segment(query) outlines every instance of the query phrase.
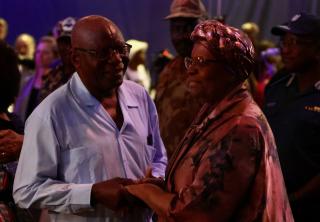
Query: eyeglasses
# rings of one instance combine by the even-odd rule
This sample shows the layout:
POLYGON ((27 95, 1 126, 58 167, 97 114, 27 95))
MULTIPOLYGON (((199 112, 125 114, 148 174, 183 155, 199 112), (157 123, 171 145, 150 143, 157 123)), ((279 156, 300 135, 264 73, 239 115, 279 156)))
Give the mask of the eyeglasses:
POLYGON ((205 65, 211 63, 217 63, 221 62, 219 60, 211 59, 206 59, 202 57, 194 57, 196 58, 185 57, 184 62, 186 69, 190 69, 192 65, 193 67, 194 65, 198 66, 205 65))
POLYGON ((95 50, 91 49, 79 48, 74 48, 75 50, 86 53, 91 56, 99 60, 106 60, 110 58, 113 53, 117 53, 122 57, 126 56, 125 57, 129 56, 130 50, 133 47, 129 44, 125 43, 121 46, 120 46, 113 48, 109 48, 108 50, 100 51, 95 50))

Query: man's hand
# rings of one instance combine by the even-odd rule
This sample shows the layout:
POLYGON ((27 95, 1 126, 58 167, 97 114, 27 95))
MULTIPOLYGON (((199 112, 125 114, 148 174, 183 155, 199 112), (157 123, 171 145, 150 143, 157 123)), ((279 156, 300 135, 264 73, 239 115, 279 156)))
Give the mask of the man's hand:
POLYGON ((142 184, 144 183, 148 184, 147 183, 155 185, 163 189, 165 188, 165 182, 163 178, 144 178, 140 180, 136 183, 142 184))
POLYGON ((12 130, 0 130, 0 161, 4 163, 19 159, 20 152, 22 147, 23 141, 24 136, 19 134, 18 134, 12 130))
POLYGON ((129 185, 134 184, 134 181, 130 179, 120 178, 115 178, 109 180, 97 183, 92 186, 91 196, 91 200, 92 204, 94 204, 98 203, 103 205, 113 210, 117 210, 122 207, 123 202, 125 202, 126 197, 127 193, 124 187, 125 186, 129 185))
POLYGON ((141 179, 136 182, 137 184, 144 183, 148 183, 153 184, 160 187, 160 188, 164 189, 165 185, 165 182, 163 178, 159 177, 158 178, 153 176, 152 173, 152 169, 150 166, 147 170, 147 171, 144 178, 141 179))

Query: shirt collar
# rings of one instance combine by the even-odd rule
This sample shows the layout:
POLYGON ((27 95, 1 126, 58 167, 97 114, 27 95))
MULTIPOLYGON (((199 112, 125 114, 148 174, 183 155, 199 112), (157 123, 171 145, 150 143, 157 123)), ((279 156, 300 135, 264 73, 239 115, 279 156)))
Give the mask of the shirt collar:
MULTIPOLYGON (((76 71, 71 78, 70 81, 70 85, 71 91, 78 103, 83 104, 90 107, 100 105, 100 102, 93 96, 91 94, 85 86, 80 78, 78 73, 76 71)), ((122 103, 128 108, 133 107, 138 107, 139 101, 137 101, 137 97, 134 95, 139 92, 137 92, 131 87, 124 86, 128 84, 126 80, 124 80, 124 81, 118 89, 119 97, 120 98, 122 103)))
POLYGON ((76 71, 71 78, 70 81, 70 86, 71 92, 76 100, 79 104, 83 104, 86 106, 95 106, 101 103, 93 96, 91 94, 85 86, 80 78, 78 73, 76 71))
POLYGON ((139 101, 141 104, 141 97, 142 96, 136 95, 144 91, 140 90, 137 90, 137 87, 131 87, 136 83, 130 83, 130 81, 128 80, 124 80, 118 90, 119 98, 121 98, 121 102, 128 108, 137 108, 139 105, 139 101))
MULTIPOLYGON (((290 77, 286 83, 286 87, 290 87, 296 78, 297 73, 296 75, 296 73, 292 73, 291 75, 290 73, 290 77)), ((315 90, 320 91, 320 81, 319 79, 316 83, 315 81, 314 88, 315 90)))

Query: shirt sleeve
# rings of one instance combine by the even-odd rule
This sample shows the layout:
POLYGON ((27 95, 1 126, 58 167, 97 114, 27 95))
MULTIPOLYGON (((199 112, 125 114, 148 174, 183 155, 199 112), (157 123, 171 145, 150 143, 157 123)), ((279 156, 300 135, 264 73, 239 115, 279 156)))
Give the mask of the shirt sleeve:
POLYGON ((167 156, 165 148, 162 140, 160 134, 158 116, 156 108, 154 103, 151 99, 147 94, 147 92, 146 91, 147 103, 148 103, 149 115, 150 122, 149 126, 152 136, 152 143, 155 149, 155 154, 152 163, 152 175, 155 177, 165 177, 165 172, 167 164, 167 156))
POLYGON ((92 184, 78 184, 66 183, 58 179, 59 178, 58 173, 60 150, 54 127, 50 118, 46 119, 42 119, 34 112, 27 121, 23 145, 19 160, 14 182, 13 193, 14 199, 20 208, 28 208, 32 207, 39 208, 46 208, 55 212, 72 213, 79 213, 93 210, 90 205, 90 200, 92 184))
POLYGON ((199 146, 198 150, 191 158, 190 170, 195 171, 189 184, 180 189, 171 202, 168 214, 168 216, 176 221, 197 221, 201 218, 202 221, 211 221, 210 218, 218 222, 234 220, 232 216, 236 214, 237 210, 243 201, 251 195, 252 185, 258 171, 261 161, 262 152, 264 145, 262 137, 258 128, 241 125, 236 125, 221 141, 216 144, 211 144, 209 140, 197 142, 199 146))

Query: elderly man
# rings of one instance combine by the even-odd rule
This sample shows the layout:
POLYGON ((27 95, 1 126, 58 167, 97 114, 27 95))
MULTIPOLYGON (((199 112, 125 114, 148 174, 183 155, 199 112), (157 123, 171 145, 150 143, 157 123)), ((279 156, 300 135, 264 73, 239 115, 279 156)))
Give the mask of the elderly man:
POLYGON ((264 110, 274 134, 276 141, 283 173, 293 212, 296 221, 320 221, 320 216, 319 212, 320 206, 320 143, 319 139, 320 135, 320 26, 320 18, 314 15, 302 13, 296 15, 287 23, 275 27, 271 30, 273 34, 280 36, 280 48, 285 70, 275 76, 267 87, 265 93, 266 102, 264 110))
POLYGON ((200 108, 201 102, 192 98, 190 94, 187 90, 185 81, 187 76, 184 64, 184 57, 190 57, 192 49, 193 43, 190 39, 190 35, 195 26, 202 20, 206 19, 206 12, 201 0, 173 0, 170 9, 170 14, 165 19, 169 20, 171 37, 172 42, 178 55, 169 63, 166 66, 160 74, 158 85, 156 87, 156 96, 155 101, 159 115, 160 131, 169 157, 171 156, 193 119, 196 115, 200 108))
POLYGON ((48 209, 51 221, 144 221, 148 219, 148 215, 141 211, 136 210, 123 217, 116 216, 112 210, 118 210, 123 200, 123 185, 132 183, 132 179, 142 178, 149 169, 154 177, 163 177, 167 160, 164 147, 160 137, 155 106, 144 89, 136 84, 122 79, 127 65, 130 46, 126 44, 120 31, 116 25, 106 18, 99 16, 89 16, 81 19, 77 22, 72 32, 72 59, 77 71, 66 84, 48 96, 31 115, 26 124, 25 137, 14 184, 14 198, 18 205, 24 208, 34 207, 48 209), (129 178, 131 179, 121 179, 117 177, 129 178))

